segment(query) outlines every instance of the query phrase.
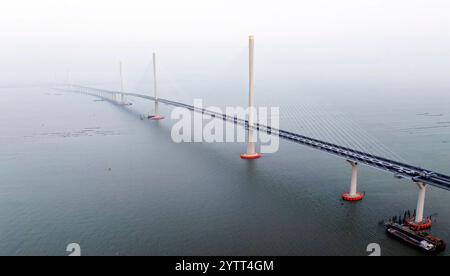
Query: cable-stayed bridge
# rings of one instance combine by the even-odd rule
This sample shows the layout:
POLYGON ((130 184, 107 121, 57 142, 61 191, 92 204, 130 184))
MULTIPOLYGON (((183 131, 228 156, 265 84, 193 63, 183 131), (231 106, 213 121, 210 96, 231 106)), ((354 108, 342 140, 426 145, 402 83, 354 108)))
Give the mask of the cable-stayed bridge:
MULTIPOLYGON (((191 111, 211 116, 213 118, 219 119, 242 126, 246 129, 251 129, 280 137, 282 139, 317 149, 337 156, 347 160, 363 164, 384 171, 392 173, 396 176, 431 185, 443 189, 450 190, 450 176, 438 173, 431 170, 418 167, 385 158, 328 142, 323 141, 280 129, 273 128, 269 126, 256 123, 250 127, 248 120, 231 116, 225 114, 212 111, 205 108, 200 108, 180 102, 159 98, 158 102, 171 106, 185 108, 191 111)), ((133 97, 156 101, 155 97, 147 95, 108 90, 76 85, 71 85, 64 88, 56 88, 62 91, 80 93, 103 98, 103 99, 112 101, 117 96, 133 97)))
MULTIPOLYGON (((279 137, 279 138, 331 154, 346 160, 352 165, 352 176, 350 192, 343 194, 343 199, 349 201, 358 201, 363 199, 365 195, 357 191, 357 181, 358 163, 363 164, 376 169, 393 174, 397 177, 410 180, 417 184, 419 188, 419 195, 414 220, 408 223, 419 229, 423 229, 431 227, 431 219, 424 219, 424 211, 426 191, 427 186, 429 185, 446 190, 450 190, 450 176, 428 169, 422 168, 399 161, 366 152, 360 149, 356 149, 349 146, 344 146, 314 138, 290 131, 274 128, 268 125, 264 125, 254 121, 252 112, 248 112, 248 118, 240 118, 236 117, 180 102, 165 99, 158 96, 155 56, 153 53, 154 91, 154 96, 125 92, 123 88, 123 81, 121 81, 121 91, 108 90, 78 85, 66 85, 54 87, 56 89, 68 92, 79 93, 98 97, 116 104, 124 105, 128 105, 124 97, 134 97, 153 101, 155 113, 150 119, 159 120, 163 119, 159 112, 159 103, 175 107, 184 108, 191 111, 207 115, 213 118, 244 127, 248 132, 248 136, 247 153, 240 155, 244 159, 256 159, 262 156, 255 151, 255 143, 251 139, 254 132, 262 132, 279 137)), ((249 109, 254 108, 253 69, 253 37, 250 37, 249 50, 249 87, 249 109)))

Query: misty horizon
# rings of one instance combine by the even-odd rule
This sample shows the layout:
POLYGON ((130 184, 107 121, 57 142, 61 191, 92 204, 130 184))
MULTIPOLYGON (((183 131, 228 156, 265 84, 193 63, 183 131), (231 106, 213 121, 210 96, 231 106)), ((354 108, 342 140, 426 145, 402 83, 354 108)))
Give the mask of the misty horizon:
POLYGON ((274 85, 283 83, 302 84, 373 84, 420 85, 450 88, 450 58, 446 53, 450 46, 450 20, 445 12, 450 5, 447 1, 358 1, 354 0, 336 1, 282 1, 275 8, 270 1, 188 1, 95 1, 58 1, 46 0, 37 2, 29 1, 17 1, 5 3, 0 11, 0 34, 3 42, 0 48, 0 87, 14 85, 67 82, 68 72, 75 83, 114 83, 117 79, 117 65, 120 60, 124 63, 125 80, 132 82, 140 80, 150 62, 152 52, 157 51, 161 65, 161 79, 214 80, 220 82, 245 80, 247 67, 245 52, 248 35, 256 35, 256 81, 274 85))

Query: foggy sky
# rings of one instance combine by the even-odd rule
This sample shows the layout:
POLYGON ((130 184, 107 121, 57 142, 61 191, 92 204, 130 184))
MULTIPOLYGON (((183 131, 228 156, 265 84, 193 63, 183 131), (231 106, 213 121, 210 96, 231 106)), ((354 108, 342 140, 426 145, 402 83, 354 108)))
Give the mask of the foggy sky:
POLYGON ((117 77, 117 63, 123 61, 127 79, 140 79, 154 51, 158 52, 158 60, 174 78, 185 76, 204 78, 212 76, 226 78, 228 71, 231 77, 241 75, 245 78, 247 36, 251 34, 256 36, 256 54, 257 78, 282 82, 301 82, 372 83, 385 82, 438 84, 450 85, 450 2, 442 0, 316 0, 312 1, 216 0, 141 0, 114 1, 110 0, 17 0, 2 2, 0 9, 0 85, 19 84, 23 83, 65 81, 69 69, 74 82, 110 81, 117 77))

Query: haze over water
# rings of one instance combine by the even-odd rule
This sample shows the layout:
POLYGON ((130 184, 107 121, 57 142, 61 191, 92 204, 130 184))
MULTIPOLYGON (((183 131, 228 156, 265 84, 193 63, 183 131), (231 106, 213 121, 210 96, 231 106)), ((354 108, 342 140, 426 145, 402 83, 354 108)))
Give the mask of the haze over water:
MULTIPOLYGON (((124 108, 92 97, 51 90, 42 84, 68 83, 119 90, 118 62, 123 61, 125 91, 150 94, 152 89, 151 53, 157 52, 161 97, 191 104, 194 98, 203 99, 205 106, 247 105, 247 36, 256 35, 256 103, 260 106, 280 106, 281 128, 308 135, 326 136, 326 129, 310 129, 311 118, 327 122, 328 117, 343 113, 355 128, 345 128, 346 133, 358 139, 361 130, 410 163, 450 175, 450 54, 449 3, 440 0, 416 1, 365 1, 357 0, 329 1, 252 1, 105 1, 22 1, 3 4, 0 14, 0 58, 0 255, 67 255, 66 245, 79 242, 84 255, 367 255, 366 245, 379 242, 383 255, 419 255, 418 251, 388 237, 379 223, 384 219, 415 208, 418 190, 414 183, 397 179, 389 174, 362 166, 359 173, 359 191, 366 191, 366 199, 356 204, 344 203, 339 197, 350 188, 350 166, 339 158, 282 140, 279 151, 254 162, 245 162, 238 157, 245 149, 245 144, 173 143, 169 134, 174 121, 169 120, 171 108, 161 106, 165 121, 155 122, 141 119, 152 111, 152 103, 132 98, 133 106, 124 108)), ((446 241, 450 240, 449 192, 431 187, 427 193, 425 213, 437 219, 431 232, 446 241)))

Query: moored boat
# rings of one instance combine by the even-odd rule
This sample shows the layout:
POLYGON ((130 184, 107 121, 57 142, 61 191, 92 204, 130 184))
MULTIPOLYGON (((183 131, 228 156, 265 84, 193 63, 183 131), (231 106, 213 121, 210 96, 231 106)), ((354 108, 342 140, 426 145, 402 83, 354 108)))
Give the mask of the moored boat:
POLYGON ((386 230, 388 234, 396 238, 405 242, 410 245, 415 247, 425 252, 432 253, 437 253, 445 250, 446 246, 445 242, 443 240, 433 236, 423 231, 414 231, 407 226, 400 224, 391 220, 385 224, 386 230))

